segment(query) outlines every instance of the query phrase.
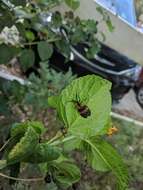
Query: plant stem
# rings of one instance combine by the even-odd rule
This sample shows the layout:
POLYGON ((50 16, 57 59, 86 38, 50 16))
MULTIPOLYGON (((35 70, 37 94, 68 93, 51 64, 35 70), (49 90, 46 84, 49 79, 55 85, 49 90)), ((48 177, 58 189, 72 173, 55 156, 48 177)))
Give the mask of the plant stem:
MULTIPOLYGON (((26 45, 35 45, 39 43, 40 42, 42 41, 37 41, 33 42, 30 42, 21 44, 25 46, 26 45)), ((60 40, 60 38, 56 38, 54 39, 46 40, 45 42, 51 43, 56 41, 60 40)))
POLYGON ((47 142, 47 144, 53 144, 51 143, 55 142, 63 137, 63 134, 60 132, 58 132, 54 137, 47 142))
POLYGON ((11 140, 13 138, 9 138, 3 145, 0 149, 0 152, 4 149, 11 140))
POLYGON ((21 181, 30 182, 34 181, 32 182, 37 181, 42 181, 45 179, 43 177, 39 178, 31 178, 27 179, 23 178, 17 178, 6 175, 2 173, 0 173, 0 176, 5 178, 10 179, 17 181, 21 181))
POLYGON ((75 136, 69 136, 65 138, 60 140, 55 141, 52 143, 50 144, 56 146, 64 143, 68 141, 72 140, 76 138, 75 136))

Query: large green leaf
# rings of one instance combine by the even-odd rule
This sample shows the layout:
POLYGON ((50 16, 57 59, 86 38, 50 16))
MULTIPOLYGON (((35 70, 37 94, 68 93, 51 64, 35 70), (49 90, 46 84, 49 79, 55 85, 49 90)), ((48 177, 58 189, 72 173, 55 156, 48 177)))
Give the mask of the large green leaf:
POLYGON ((36 132, 32 127, 29 127, 24 135, 20 140, 12 149, 9 153, 8 155, 7 162, 9 165, 20 162, 21 161, 26 157, 33 153, 39 141, 39 136, 36 132))
POLYGON ((80 1, 78 0, 65 0, 65 2, 68 6, 74 10, 76 10, 80 5, 80 1))
POLYGON ((82 141, 80 148, 84 153, 88 162, 92 168, 98 171, 103 171, 101 172, 109 171, 110 169, 106 163, 105 164, 104 160, 102 160, 100 156, 95 150, 95 149, 92 148, 91 145, 90 145, 87 143, 82 141))
POLYGON ((125 190, 127 187, 129 178, 127 169, 121 157, 120 156, 112 146, 103 140, 99 139, 91 138, 87 140, 84 141, 88 144, 85 146, 88 146, 87 155, 88 162, 91 163, 92 167, 95 169, 103 171, 110 170, 111 170, 116 177, 119 190, 125 190))
POLYGON ((27 129, 31 127, 32 128, 36 131, 37 134, 41 135, 45 130, 45 129, 42 123, 41 122, 31 121, 26 121, 28 122, 20 123, 14 123, 11 128, 10 133, 10 135, 11 137, 9 142, 5 149, 4 156, 4 158, 7 158, 9 153, 12 149, 20 140, 24 135, 26 133, 27 129))
POLYGON ((66 162, 63 162, 59 163, 54 163, 52 166, 53 175, 55 180, 58 185, 59 186, 63 188, 67 188, 78 181, 79 181, 81 174, 79 168, 75 165, 71 163, 66 162))
POLYGON ((65 126, 68 127, 70 132, 75 135, 79 135, 79 136, 84 138, 85 137, 93 136, 106 133, 109 126, 107 124, 109 120, 110 116, 111 106, 111 97, 110 93, 111 83, 106 80, 105 80, 98 76, 94 75, 89 75, 82 77, 75 80, 61 92, 60 96, 56 97, 50 97, 48 102, 52 107, 56 108, 60 119, 64 122, 65 126), (75 105, 75 101, 79 101, 81 105, 86 105, 90 111, 91 115, 85 118, 81 116, 76 106, 75 105))
POLYGON ((55 147, 53 147, 49 145, 44 143, 39 143, 41 144, 38 144, 33 154, 32 153, 32 157, 31 155, 24 160, 25 162, 38 163, 48 162, 58 159, 58 158, 60 155, 59 149, 55 147))
POLYGON ((35 55, 33 50, 31 49, 24 49, 21 53, 21 54, 19 58, 21 66, 23 70, 24 71, 28 71, 26 70, 30 68, 34 65, 35 59, 35 55))
POLYGON ((38 52, 40 57, 42 61, 48 60, 51 56, 53 52, 53 46, 50 44, 46 42, 42 41, 38 43, 38 52))

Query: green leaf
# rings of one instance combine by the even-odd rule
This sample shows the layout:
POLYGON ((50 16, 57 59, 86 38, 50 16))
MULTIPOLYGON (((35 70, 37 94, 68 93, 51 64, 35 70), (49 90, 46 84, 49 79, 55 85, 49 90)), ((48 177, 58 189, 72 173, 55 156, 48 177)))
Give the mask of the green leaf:
POLYGON ((65 151, 69 152, 76 149, 79 149, 80 146, 82 141, 81 140, 80 138, 75 138, 77 137, 73 138, 70 139, 70 136, 69 139, 70 140, 68 140, 63 143, 64 151, 65 151))
POLYGON ((35 130, 37 134, 41 135, 45 130, 45 129, 42 123, 41 122, 31 121, 27 121, 29 122, 18 123, 14 123, 11 127, 10 133, 11 137, 9 142, 5 149, 4 156, 4 158, 7 158, 9 153, 12 149, 20 140, 24 135, 28 128, 31 127, 35 130))
POLYGON ((87 58, 92 59, 98 52, 99 54, 100 49, 101 51, 101 46, 97 40, 96 39, 93 43, 92 41, 92 47, 90 47, 86 53, 87 58))
POLYGON ((66 58, 70 56, 70 54, 71 50, 68 42, 66 41, 68 40, 62 39, 60 40, 55 43, 56 45, 56 46, 61 53, 62 51, 62 53, 66 58))
POLYGON ((99 7, 96 7, 96 9, 103 17, 105 13, 104 14, 104 10, 101 6, 97 6, 99 7))
POLYGON ((53 52, 53 46, 50 44, 46 42, 42 41, 38 43, 38 52, 40 57, 42 61, 48 60, 51 56, 53 52))
POLYGON ((59 186, 63 188, 67 188, 73 184, 79 181, 80 179, 81 174, 79 168, 75 165, 71 163, 66 162, 62 162, 60 163, 55 163, 52 165, 53 175, 55 180, 58 185, 59 186))
POLYGON ((36 132, 32 127, 29 127, 24 135, 20 140, 12 149, 8 155, 7 162, 9 165, 22 161, 23 159, 31 154, 32 155, 39 141, 39 136, 36 132))
POLYGON ((59 97, 50 97, 49 99, 49 103, 52 107, 56 108, 60 119, 64 122, 65 126, 69 128, 69 133, 70 131, 73 135, 78 136, 77 135, 83 138, 91 136, 99 135, 104 134, 107 132, 108 126, 107 124, 109 120, 111 108, 111 95, 110 93, 111 83, 106 80, 105 80, 98 76, 94 75, 89 75, 82 77, 75 80, 68 86, 62 91, 59 97), (86 105, 88 109, 89 109, 91 113, 88 117, 84 118, 80 113, 77 108, 76 102, 78 102, 82 105, 86 105), (52 104, 53 101, 53 106, 52 104))
POLYGON ((0 33, 2 31, 5 26, 10 27, 15 24, 11 15, 12 11, 5 6, 3 6, 5 3, 1 1, 0 12, 1 13, 0 20, 0 33))
POLYGON ((12 138, 17 137, 15 136, 22 135, 23 136, 27 129, 27 124, 25 123, 14 123, 11 128, 10 134, 12 138))
POLYGON ((65 2, 71 9, 76 10, 78 7, 79 9, 80 4, 79 0, 65 0, 65 2))
MULTIPOLYGON (((111 170, 116 177, 119 190, 125 190, 127 187, 129 178, 127 169, 121 157, 120 156, 112 146, 103 140, 99 139, 91 138, 87 140, 85 140, 85 141, 90 148, 90 153, 87 158, 88 158, 88 160, 92 165, 93 168, 99 170, 103 171, 108 169, 111 170)), ((87 151, 88 153, 88 150, 87 151)))
POLYGON ((114 27, 110 18, 109 16, 106 21, 107 26, 110 32, 113 32, 114 28, 114 27))
POLYGON ((25 34, 26 38, 30 41, 34 41, 35 40, 35 36, 34 33, 29 30, 30 31, 26 31, 25 34))
POLYGON ((14 137, 21 134, 22 135, 24 135, 25 131, 26 133, 27 128, 32 127, 38 134, 42 134, 43 133, 45 129, 42 123, 37 121, 27 121, 29 122, 17 123, 13 124, 11 130, 11 137, 14 137))
POLYGON ((15 145, 19 142, 23 135, 21 134, 19 134, 13 138, 10 139, 9 142, 5 148, 5 150, 3 156, 4 159, 7 159, 8 157, 9 152, 10 152, 15 145))
POLYGON ((49 106, 50 106, 54 108, 58 108, 58 105, 60 101, 60 96, 52 96, 48 98, 48 102, 49 106))
POLYGON ((4 44, 0 45, 0 64, 6 64, 13 58, 18 55, 20 49, 13 47, 8 46, 4 44))
POLYGON ((24 0, 19 0, 21 1, 17 0, 11 0, 11 3, 15 5, 16 6, 25 6, 26 5, 26 1, 24 0))
POLYGON ((24 160, 25 162, 38 163, 48 162, 58 159, 60 155, 59 149, 55 147, 53 147, 49 145, 44 143, 39 143, 41 144, 38 144, 33 154, 26 158, 26 160, 24 160))
POLYGON ((114 27, 110 18, 110 17, 104 10, 101 6, 98 6, 96 9, 101 15, 103 18, 103 22, 104 20, 110 32, 113 32, 114 28, 114 27))
POLYGON ((34 64, 35 60, 35 55, 33 50, 31 49, 24 49, 21 53, 20 57, 19 58, 21 66, 24 72, 28 70, 27 69, 31 68, 34 64))
POLYGON ((98 153, 87 143, 86 142, 82 142, 80 148, 85 154, 86 158, 88 162, 92 168, 98 171, 102 171, 103 172, 108 171, 110 170, 108 166, 104 161, 105 160, 102 160, 98 153))

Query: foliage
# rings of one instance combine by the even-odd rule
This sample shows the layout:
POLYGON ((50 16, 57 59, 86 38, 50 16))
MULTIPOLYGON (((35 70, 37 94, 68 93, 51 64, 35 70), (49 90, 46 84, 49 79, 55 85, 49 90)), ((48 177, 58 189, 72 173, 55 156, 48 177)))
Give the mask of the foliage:
MULTIPOLYGON (((27 73, 31 68, 36 74, 32 73, 26 83, 26 87, 23 87, 15 81, 11 84, 10 82, 2 84, 0 100, 1 104, 0 113, 8 114, 12 112, 8 107, 12 108, 19 103, 23 113, 25 111, 24 104, 28 105, 28 109, 32 104, 32 118, 35 118, 40 111, 47 109, 47 96, 57 93, 72 80, 71 72, 68 72, 62 80, 63 75, 54 71, 53 69, 49 69, 47 64, 55 48, 57 49, 68 58, 70 54, 70 44, 75 45, 83 43, 86 43, 85 53, 88 57, 92 57, 100 50, 100 44, 97 37, 100 32, 98 29, 98 22, 91 20, 81 20, 78 16, 77 18, 71 10, 79 8, 79 0, 52 0, 48 1, 44 0, 28 1, 23 1, 11 0, 13 1, 2 0, 0 4, 0 8, 2 16, 0 18, 0 52, 1 50, 0 59, 0 64, 7 64, 14 57, 18 58, 22 72, 27 73), (64 2, 72 9, 68 12, 61 14, 60 12, 54 11, 52 9, 64 2)), ((104 14, 103 20, 110 20, 102 10, 101 14, 104 14)))
MULTIPOLYGON (((48 1, 42 0, 38 1, 21 1, 19 2, 15 0, 12 1, 2 0, 0 6, 2 15, 0 19, 0 44, 0 48, 3 53, 0 56, 0 64, 6 64, 9 60, 15 56, 19 58, 20 63, 21 67, 24 72, 28 70, 29 68, 33 68, 38 56, 41 61, 47 61, 51 57, 54 47, 55 47, 69 58, 70 52, 70 45, 76 45, 82 43, 86 43, 86 47, 85 52, 88 57, 92 57, 98 52, 100 48, 100 44, 98 38, 99 32, 103 37, 103 33, 98 30, 98 22, 91 20, 82 20, 78 17, 76 17, 72 11, 66 12, 64 15, 57 11, 51 14, 50 10, 64 1, 70 8, 76 10, 79 6, 79 0, 54 0, 48 1)), ((109 30, 112 26, 110 19, 105 13, 106 12, 100 10, 100 12, 103 16, 103 20, 107 23, 109 30)))
POLYGON ((19 82, 15 81, 12 82, 8 81, 2 81, 1 90, 0 88, 1 95, 1 99, 0 100, 1 104, 0 113, 4 115, 9 115, 11 108, 15 105, 19 106, 22 111, 26 113, 27 108, 31 108, 31 117, 28 118, 36 118, 37 114, 41 112, 42 109, 43 111, 48 109, 47 98, 49 96, 58 94, 62 89, 72 81, 75 77, 72 73, 70 69, 67 73, 57 72, 53 69, 49 68, 48 64, 44 63, 39 63, 42 65, 41 66, 38 70, 38 75, 32 73, 26 81, 25 85, 21 85, 19 82))
MULTIPOLYGON (((114 145, 121 155, 125 158, 125 162, 128 167, 129 173, 131 177, 130 176, 130 181, 129 185, 128 190, 142 190, 143 188, 143 167, 142 169, 143 163, 142 149, 143 139, 143 129, 137 125, 133 123, 128 123, 128 122, 117 119, 113 119, 113 123, 118 129, 119 130, 117 134, 112 136, 108 138, 108 141, 114 145)), ((80 189, 88 190, 93 189, 100 190, 104 189, 106 190, 111 189, 109 190, 115 189, 113 177, 113 176, 108 173, 107 172, 105 176, 99 172, 95 174, 91 174, 93 175, 91 176, 98 175, 100 181, 98 184, 98 179, 94 178, 90 182, 90 177, 87 179, 83 185, 81 181, 81 184, 80 189)))
MULTIPOLYGON (((26 117, 30 120, 12 125, 8 140, 1 149, 3 151, 0 162, 0 169, 9 172, 10 177, 0 172, 0 176, 10 178, 10 182, 16 180, 24 180, 18 177, 23 166, 32 164, 41 171, 42 175, 39 180, 58 189, 66 189, 72 186, 80 180, 81 176, 80 168, 77 165, 75 159, 71 157, 71 153, 76 150, 81 153, 93 169, 103 171, 112 171, 116 178, 117 182, 117 188, 121 190, 127 189, 128 181, 128 173, 125 165, 122 159, 110 144, 107 143, 105 139, 111 126, 110 120, 111 102, 111 94, 110 96, 111 83, 95 75, 90 75, 77 79, 72 82, 73 78, 71 71, 65 74, 58 73, 54 70, 48 67, 49 60, 52 55, 55 48, 69 58, 71 45, 85 44, 84 54, 89 58, 93 57, 100 49, 100 43, 98 39, 99 32, 104 40, 104 34, 98 30, 98 22, 91 20, 82 20, 71 11, 62 14, 56 11, 51 14, 51 10, 61 3, 66 3, 73 11, 79 7, 79 0, 49 0, 23 1, 11 0, 13 1, 2 0, 0 4, 1 15, 0 20, 0 47, 2 54, 0 57, 0 64, 5 64, 9 62, 11 58, 17 57, 20 63, 21 70, 25 73, 32 67, 36 74, 31 74, 23 87, 18 82, 3 84, 0 90, 1 96, 0 100, 4 109, 0 110, 3 114, 13 112, 15 103, 26 115, 32 105, 31 117, 26 117), (49 106, 56 109, 61 125, 56 134, 51 136, 49 132, 40 122, 34 121, 37 117, 37 113, 46 111, 49 106), (62 88, 69 84, 65 89, 62 88)), ((102 9, 98 9, 110 30, 113 28, 109 18, 102 9)), ((35 179, 25 179, 25 181, 31 181, 35 179)))
POLYGON ((69 141, 71 142, 72 150, 78 150, 83 153, 88 162, 94 169, 102 171, 112 171, 117 180, 118 188, 122 190, 127 188, 128 180, 128 172, 121 158, 113 147, 104 140, 107 135, 108 129, 110 128, 109 121, 111 105, 111 96, 109 92, 111 87, 109 82, 95 75, 87 75, 87 76, 76 79, 69 85, 57 96, 53 96, 49 97, 50 106, 56 108, 60 119, 63 124, 63 128, 59 130, 53 138, 43 139, 42 136, 44 132, 44 128, 42 124, 38 122, 30 122, 30 121, 23 123, 14 125, 11 130, 10 138, 17 140, 11 145, 11 139, 5 148, 5 153, 1 162, 1 168, 12 167, 16 164, 29 163, 42 164, 46 165, 45 170, 45 174, 41 179, 48 183, 55 183, 58 188, 66 189, 74 183, 80 180, 80 170, 69 156, 70 151, 63 148, 67 143, 70 147, 69 141), (105 96, 105 110, 103 111, 103 101, 97 101, 99 97, 102 97, 105 96), (97 120, 100 118, 100 109, 104 112, 101 119, 97 120), (83 111, 85 113, 90 111, 90 114, 82 115, 83 111), (74 100, 78 95, 79 99, 74 100), (97 103, 93 106, 93 102, 97 103), (95 124, 93 126, 93 119, 95 124), (83 88, 83 83, 85 87, 83 88))
POLYGON ((129 169, 130 174, 131 178, 130 185, 130 189, 137 189, 141 190, 143 187, 143 180, 142 175, 143 177, 142 166, 143 161, 142 152, 142 145, 143 141, 142 140, 143 132, 142 128, 136 125, 128 123, 123 121, 116 120, 114 121, 115 125, 119 128, 120 133, 112 138, 112 142, 118 149, 121 155, 125 157, 126 159, 126 163, 129 169))

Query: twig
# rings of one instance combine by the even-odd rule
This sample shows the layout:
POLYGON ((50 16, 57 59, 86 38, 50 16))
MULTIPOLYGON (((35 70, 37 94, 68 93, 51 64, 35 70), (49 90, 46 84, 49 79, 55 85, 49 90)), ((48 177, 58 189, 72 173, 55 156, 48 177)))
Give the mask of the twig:
MULTIPOLYGON (((39 43, 40 42, 42 41, 36 41, 34 42, 23 43, 22 45, 35 45, 39 43)), ((51 43, 56 41, 60 40, 60 38, 56 38, 54 39, 46 40, 45 42, 51 43)))
POLYGON ((0 152, 5 148, 12 138, 9 138, 3 145, 0 149, 0 152))
POLYGON ((30 179, 22 178, 18 178, 12 177, 2 173, 0 173, 0 177, 1 176, 5 178, 10 179, 17 181, 21 181, 30 182, 38 181, 42 181, 45 179, 43 177, 39 178, 28 178, 30 179))

